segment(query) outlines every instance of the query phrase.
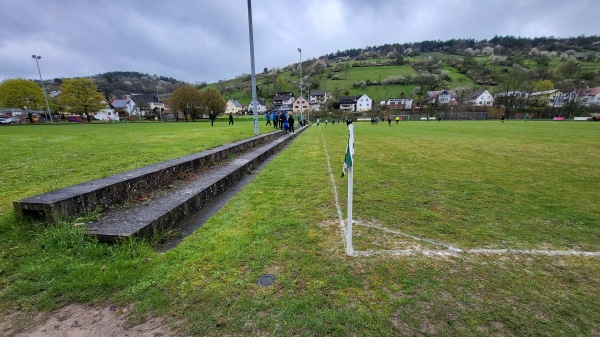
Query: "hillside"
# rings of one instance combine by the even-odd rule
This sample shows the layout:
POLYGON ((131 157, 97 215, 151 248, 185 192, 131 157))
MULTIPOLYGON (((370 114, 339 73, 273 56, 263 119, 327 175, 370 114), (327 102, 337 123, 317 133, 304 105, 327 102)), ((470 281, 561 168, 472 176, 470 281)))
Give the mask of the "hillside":
MULTIPOLYGON (((325 90, 335 96, 368 94, 375 102, 398 97, 418 97, 428 90, 453 89, 465 94, 485 87, 493 93, 502 84, 508 85, 516 77, 520 78, 522 83, 532 89, 541 81, 550 81, 552 87, 568 91, 578 88, 600 86, 600 36, 567 38, 533 38, 495 37, 488 41, 461 40, 439 41, 425 41, 418 43, 387 45, 342 51, 302 62, 305 97, 311 89, 325 90)), ((257 76, 257 91, 259 97, 269 102, 274 93, 284 91, 293 92, 297 97, 300 93, 299 82, 299 68, 297 63, 280 69, 266 69, 257 76)), ((221 92, 226 99, 236 99, 244 105, 251 101, 251 75, 243 74, 234 79, 208 85, 221 92)))
MULTIPOLYGON (((304 91, 306 97, 311 89, 325 90, 334 96, 367 94, 376 102, 392 98, 420 98, 428 90, 451 89, 463 94, 483 88, 495 93, 499 87, 516 89, 514 82, 516 77, 522 89, 533 90, 541 82, 566 92, 579 88, 600 86, 600 36, 582 36, 567 38, 543 37, 529 38, 497 36, 489 40, 455 39, 444 41, 425 41, 413 43, 391 44, 340 51, 302 62, 304 91)), ((118 98, 131 93, 158 93, 161 98, 168 97, 175 89, 189 84, 172 78, 135 72, 116 71, 92 76, 101 91, 118 98)), ((298 63, 281 68, 265 69, 257 75, 258 97, 269 103, 276 92, 293 92, 296 97, 300 95, 298 63)), ((210 84, 203 82, 194 84, 197 88, 211 87, 219 90, 225 99, 236 99, 244 105, 251 102, 251 79, 249 74, 242 74, 233 79, 210 84)), ((58 90, 63 79, 48 80, 46 84, 49 91, 58 90)))

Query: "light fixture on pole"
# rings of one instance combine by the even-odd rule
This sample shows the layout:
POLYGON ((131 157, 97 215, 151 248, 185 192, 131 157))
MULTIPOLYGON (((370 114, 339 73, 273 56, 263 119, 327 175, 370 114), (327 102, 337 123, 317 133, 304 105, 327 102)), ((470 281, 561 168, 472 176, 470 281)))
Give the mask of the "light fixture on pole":
POLYGON ((299 70, 300 78, 300 98, 301 96, 300 105, 300 121, 304 120, 303 119, 303 98, 302 100, 303 94, 303 88, 302 69, 302 65, 301 48, 298 48, 298 49, 300 56, 299 70))
POLYGON ((32 58, 35 59, 38 71, 40 78, 40 80, 42 87, 44 95, 45 103, 46 103, 47 111, 49 115, 51 123, 53 123, 53 120, 52 115, 50 111, 49 105, 46 93, 44 86, 42 77, 40 69, 38 60, 41 59, 41 56, 37 55, 32 55, 32 58))

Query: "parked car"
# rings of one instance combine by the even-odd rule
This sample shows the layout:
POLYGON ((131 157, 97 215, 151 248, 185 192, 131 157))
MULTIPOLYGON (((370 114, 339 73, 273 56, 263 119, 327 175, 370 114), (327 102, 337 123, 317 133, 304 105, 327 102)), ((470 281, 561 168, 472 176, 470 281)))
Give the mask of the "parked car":
POLYGON ((17 123, 18 121, 19 120, 14 117, 12 117, 0 116, 0 124, 8 124, 17 123))

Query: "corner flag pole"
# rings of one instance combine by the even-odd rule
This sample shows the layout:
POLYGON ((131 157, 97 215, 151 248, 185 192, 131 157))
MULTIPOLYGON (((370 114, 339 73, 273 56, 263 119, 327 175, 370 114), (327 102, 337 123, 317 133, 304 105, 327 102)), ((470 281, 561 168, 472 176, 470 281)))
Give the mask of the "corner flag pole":
POLYGON ((347 169, 348 173, 348 193, 347 216, 346 239, 346 254, 350 256, 353 255, 352 234, 352 220, 353 216, 352 212, 353 198, 353 178, 354 136, 354 125, 350 123, 349 128, 349 137, 344 165, 344 169, 347 169))

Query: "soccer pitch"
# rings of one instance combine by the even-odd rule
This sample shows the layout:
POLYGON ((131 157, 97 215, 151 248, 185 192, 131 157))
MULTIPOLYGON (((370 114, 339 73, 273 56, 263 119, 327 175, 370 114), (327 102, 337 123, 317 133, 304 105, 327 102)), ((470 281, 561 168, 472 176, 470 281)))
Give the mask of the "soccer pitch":
MULTIPOLYGON (((588 336, 598 335, 600 318, 599 286, 600 216, 599 201, 600 124, 589 122, 496 121, 408 122, 372 125, 368 122, 355 122, 353 256, 345 255, 344 230, 348 181, 341 175, 348 135, 346 124, 312 125, 273 159, 216 214, 178 246, 163 254, 153 249, 153 241, 135 240, 109 246, 81 236, 81 226, 68 222, 52 226, 37 226, 14 219, 9 203, 20 198, 199 151, 253 135, 251 122, 236 121, 235 127, 205 123, 27 126, 3 128, 0 137, 5 147, 0 178, 0 246, 3 256, 0 275, 0 312, 7 318, 17 307, 24 311, 19 323, 27 327, 31 311, 53 311, 75 302, 109 307, 116 303, 134 304, 139 316, 168 317, 183 335, 466 336, 588 336), (261 287, 256 281, 265 273, 276 277, 273 286, 261 287)), ((261 133, 272 131, 261 124, 261 133)))
MULTIPOLYGON (((598 255, 600 251, 600 216, 597 203, 600 184, 594 173, 600 163, 600 148, 597 123, 509 122, 466 122, 412 122, 372 125, 367 122, 355 123, 354 220, 356 224, 353 237, 355 249, 364 254, 454 253, 580 255, 598 255)), ((334 173, 338 172, 347 137, 346 125, 319 127, 334 173)), ((347 196, 346 180, 332 174, 341 207, 345 211, 347 196)))

